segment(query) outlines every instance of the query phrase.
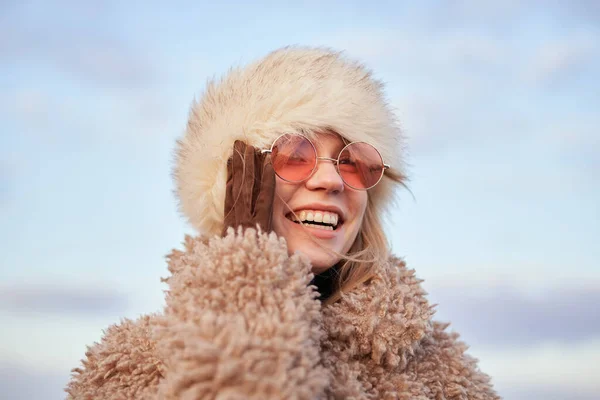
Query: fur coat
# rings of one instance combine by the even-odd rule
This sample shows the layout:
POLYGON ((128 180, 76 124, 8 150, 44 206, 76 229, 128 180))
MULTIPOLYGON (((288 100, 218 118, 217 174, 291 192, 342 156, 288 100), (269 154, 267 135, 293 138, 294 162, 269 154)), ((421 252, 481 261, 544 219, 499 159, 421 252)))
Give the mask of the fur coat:
POLYGON ((329 306, 322 306, 314 286, 310 285, 312 275, 309 261, 300 254, 289 256, 285 241, 277 236, 250 229, 234 231, 230 229, 227 236, 209 239, 187 237, 184 251, 173 251, 169 258, 170 277, 165 280, 168 285, 164 312, 121 322, 108 328, 101 341, 89 347, 81 367, 75 369, 67 390, 69 399, 343 399, 498 399, 487 376, 478 369, 476 360, 465 354, 466 347, 455 334, 446 332, 447 325, 431 321, 433 312, 413 271, 407 269, 402 261, 393 257, 378 269, 375 278, 357 288, 329 306))

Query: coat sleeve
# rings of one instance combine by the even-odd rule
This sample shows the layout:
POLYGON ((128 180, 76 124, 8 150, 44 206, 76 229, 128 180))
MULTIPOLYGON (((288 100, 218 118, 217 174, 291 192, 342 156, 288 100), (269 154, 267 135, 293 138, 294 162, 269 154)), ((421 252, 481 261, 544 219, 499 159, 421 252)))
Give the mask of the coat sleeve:
POLYGON ((415 352, 415 356, 407 368, 407 374, 413 375, 413 379, 428 388, 428 398, 440 398, 456 400, 496 400, 500 398, 493 389, 490 381, 490 377, 479 370, 476 359, 465 353, 467 345, 458 340, 458 334, 447 332, 448 323, 433 322, 433 331, 424 338, 415 352))
POLYGON ((72 370, 73 375, 65 390, 68 394, 68 400, 110 400, 145 399, 150 398, 156 389, 164 371, 163 365, 156 355, 155 344, 151 337, 154 316, 148 315, 134 320, 125 319, 121 323, 110 326, 105 332, 100 342, 89 346, 81 366, 72 370))
POLYGON ((265 234, 252 229, 234 231, 230 229, 226 237, 212 239, 207 243, 187 238, 185 252, 174 253, 170 258, 171 277, 166 280, 169 286, 164 316, 158 319, 158 328, 153 332, 159 356, 164 362, 166 369, 165 378, 160 382, 157 397, 161 399, 192 399, 209 398, 232 399, 318 399, 327 384, 327 375, 320 362, 319 347, 322 331, 320 320, 320 306, 313 289, 309 287, 311 277, 309 260, 297 255, 289 256, 286 244, 274 234, 265 234))
POLYGON ((320 306, 313 289, 308 286, 311 278, 309 261, 297 255, 289 256, 285 241, 274 236, 248 229, 235 232, 231 229, 226 237, 205 241, 198 238, 186 238, 185 251, 174 251, 169 257, 170 278, 165 279, 168 285, 164 314, 143 317, 135 321, 126 320, 109 328, 100 342, 89 347, 82 367, 74 370, 74 375, 66 390, 70 399, 119 400, 124 399, 318 399, 324 391, 330 377, 320 363, 319 346, 322 334, 320 306))

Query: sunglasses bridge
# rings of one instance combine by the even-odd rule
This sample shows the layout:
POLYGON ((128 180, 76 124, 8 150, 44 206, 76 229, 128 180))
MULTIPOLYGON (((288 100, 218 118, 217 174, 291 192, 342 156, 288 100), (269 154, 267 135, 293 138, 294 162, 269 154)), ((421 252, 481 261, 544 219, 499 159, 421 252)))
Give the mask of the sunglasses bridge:
POLYGON ((333 164, 337 166, 339 162, 338 159, 335 159, 327 157, 318 157, 317 155, 316 159, 318 163, 319 160, 327 160, 333 162, 333 164))

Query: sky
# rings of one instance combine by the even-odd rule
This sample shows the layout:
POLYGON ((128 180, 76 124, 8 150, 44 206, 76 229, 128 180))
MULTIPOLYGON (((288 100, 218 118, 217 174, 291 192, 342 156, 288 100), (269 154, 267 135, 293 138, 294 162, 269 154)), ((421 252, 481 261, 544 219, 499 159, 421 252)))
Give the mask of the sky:
POLYGON ((179 213, 171 176, 175 141, 183 134, 191 102, 200 96, 207 81, 287 45, 327 46, 363 62, 386 84, 386 94, 399 119, 407 141, 408 190, 399 191, 399 203, 386 218, 386 231, 393 250, 415 269, 437 310, 437 319, 452 322, 501 395, 508 399, 593 399, 600 390, 600 263, 600 73, 600 3, 593 0, 557 1, 399 1, 213 2, 13 1, 0 1, 0 292, 0 392, 5 399, 61 399, 72 368, 77 367, 86 350, 111 323, 162 309, 164 285, 159 280, 167 275, 165 256, 194 231, 179 213))

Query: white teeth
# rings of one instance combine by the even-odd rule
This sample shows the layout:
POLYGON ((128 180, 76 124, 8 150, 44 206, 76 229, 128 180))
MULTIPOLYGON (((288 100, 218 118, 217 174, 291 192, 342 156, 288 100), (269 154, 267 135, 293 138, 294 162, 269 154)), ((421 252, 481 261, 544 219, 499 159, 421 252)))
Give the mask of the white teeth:
POLYGON ((315 212, 314 217, 314 222, 323 222, 323 213, 319 212, 315 212))
POLYGON ((331 221, 331 215, 330 213, 327 213, 323 214, 322 222, 325 223, 330 223, 331 221))
POLYGON ((304 210, 300 212, 299 217, 300 221, 302 221, 306 220, 306 210, 305 212, 304 210))
POLYGON ((309 212, 311 211, 307 212, 306 216, 306 220, 309 221, 314 221, 314 216, 313 212, 309 212))
POLYGON ((338 215, 336 214, 332 214, 331 217, 331 221, 329 221, 333 224, 331 225, 337 226, 338 222, 338 215))

